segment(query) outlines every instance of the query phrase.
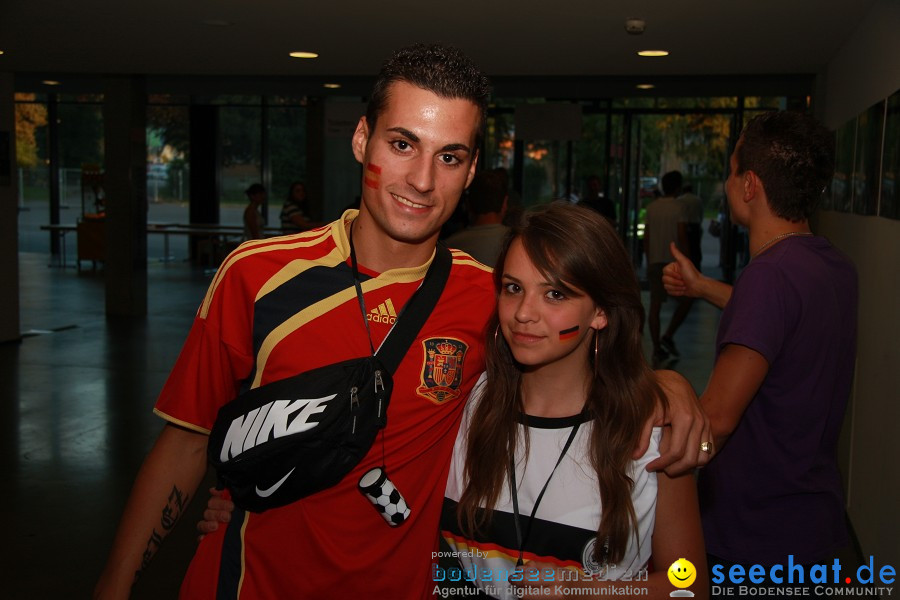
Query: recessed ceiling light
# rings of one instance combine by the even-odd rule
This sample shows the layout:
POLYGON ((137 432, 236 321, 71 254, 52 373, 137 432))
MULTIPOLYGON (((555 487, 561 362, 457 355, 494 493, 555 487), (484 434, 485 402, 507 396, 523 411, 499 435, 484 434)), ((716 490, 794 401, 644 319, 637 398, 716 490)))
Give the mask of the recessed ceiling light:
POLYGON ((322 85, 324 86, 322 87, 329 89, 338 89, 342 86, 338 83, 326 83, 322 85))
POLYGON ((60 85, 60 82, 56 80, 43 80, 42 83, 49 86, 55 86, 60 85))
POLYGON ((201 21, 202 25, 213 27, 225 27, 233 25, 233 23, 227 20, 223 19, 205 19, 201 21))
POLYGON ((654 89, 655 85, 653 84, 646 83, 642 84, 637 84, 636 87, 638 89, 645 90, 654 89))
POLYGON ((3 55, 4 53, 4 51, 2 50, 0 50, 0 55, 3 55))
POLYGON ((290 52, 290 56, 296 58, 311 59, 319 57, 318 53, 305 51, 296 51, 294 52, 290 52))
POLYGON ((669 52, 665 50, 641 50, 643 51, 638 51, 637 55, 644 57, 664 57, 669 55, 669 52))

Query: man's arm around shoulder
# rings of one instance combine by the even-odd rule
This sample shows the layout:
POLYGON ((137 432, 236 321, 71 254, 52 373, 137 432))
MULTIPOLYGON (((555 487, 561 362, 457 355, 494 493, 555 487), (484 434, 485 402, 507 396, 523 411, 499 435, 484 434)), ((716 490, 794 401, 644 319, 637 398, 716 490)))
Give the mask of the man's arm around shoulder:
POLYGON ((94 599, 128 598, 132 586, 155 553, 162 541, 178 521, 206 471, 208 436, 167 423, 140 469, 126 505, 108 560, 94 591, 94 599))
POLYGON ((641 457, 649 445, 652 426, 664 426, 660 449, 660 456, 646 466, 648 471, 664 470, 668 475, 673 477, 687 472, 696 467, 705 465, 711 457, 710 453, 700 451, 700 443, 710 439, 709 422, 702 410, 698 399, 690 383, 681 375, 673 371, 663 370, 653 372, 661 389, 666 397, 665 403, 657 403, 654 413, 645 425, 638 448, 633 458, 641 457))

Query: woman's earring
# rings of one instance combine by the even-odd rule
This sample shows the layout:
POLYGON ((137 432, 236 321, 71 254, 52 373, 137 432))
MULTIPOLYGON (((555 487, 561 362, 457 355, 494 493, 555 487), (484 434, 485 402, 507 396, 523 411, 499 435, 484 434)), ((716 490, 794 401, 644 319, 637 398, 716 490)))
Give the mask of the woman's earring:
POLYGON ((594 329, 593 343, 593 364, 595 371, 598 369, 599 344, 599 343, 599 330, 594 329))

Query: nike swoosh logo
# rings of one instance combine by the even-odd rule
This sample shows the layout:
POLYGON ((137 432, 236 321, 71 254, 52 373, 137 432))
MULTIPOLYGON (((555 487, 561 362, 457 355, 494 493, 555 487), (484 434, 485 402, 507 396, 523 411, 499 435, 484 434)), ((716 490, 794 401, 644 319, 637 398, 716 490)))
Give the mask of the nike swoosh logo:
POLYGON ((257 485, 255 489, 258 496, 265 498, 270 496, 276 491, 277 491, 280 487, 294 471, 296 467, 291 469, 286 475, 273 485, 265 490, 261 490, 257 485))

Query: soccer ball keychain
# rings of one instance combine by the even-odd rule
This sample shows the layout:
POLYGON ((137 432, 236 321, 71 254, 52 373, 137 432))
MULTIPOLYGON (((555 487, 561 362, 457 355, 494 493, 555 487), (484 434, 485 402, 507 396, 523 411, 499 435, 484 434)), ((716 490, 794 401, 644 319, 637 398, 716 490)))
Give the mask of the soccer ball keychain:
POLYGON ((376 467, 363 474, 358 483, 358 488, 369 500, 385 520, 390 527, 396 527, 405 522, 411 512, 404 498, 390 479, 383 467, 376 467))

